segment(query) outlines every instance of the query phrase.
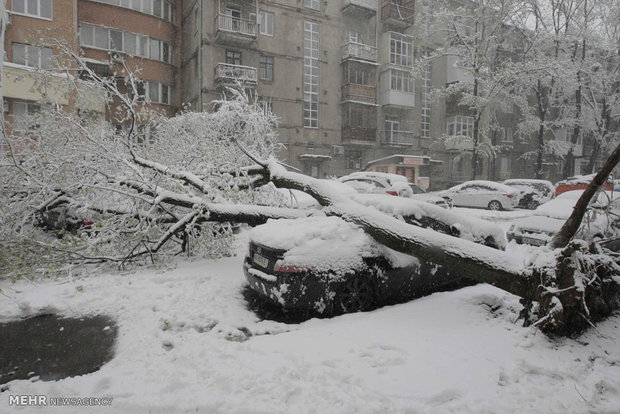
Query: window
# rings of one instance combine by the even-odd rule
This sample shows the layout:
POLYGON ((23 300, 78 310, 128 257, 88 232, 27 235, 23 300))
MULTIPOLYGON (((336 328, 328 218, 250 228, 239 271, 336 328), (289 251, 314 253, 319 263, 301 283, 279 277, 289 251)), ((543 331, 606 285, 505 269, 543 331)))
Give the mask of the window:
MULTIPOLYGON (((376 110, 374 107, 366 105, 354 103, 347 103, 343 109, 343 125, 350 128, 358 129, 365 129, 376 130, 376 110)), ((362 139, 361 134, 357 139, 362 139)))
POLYGON ((275 17, 274 13, 262 11, 259 11, 259 26, 260 34, 265 35, 272 36, 274 35, 275 21, 275 17))
POLYGON ((303 76, 304 98, 303 112, 304 122, 304 127, 311 128, 318 128, 318 86, 319 82, 318 69, 319 35, 319 24, 305 21, 304 24, 304 72, 303 76))
POLYGON ((513 129, 509 127, 503 127, 505 128, 501 128, 502 132, 501 139, 502 137, 502 142, 512 143, 513 141, 513 129))
POLYGON ((52 18, 52 0, 12 0, 12 12, 30 16, 43 18, 50 19, 52 18))
MULTIPOLYGON (((431 65, 430 61, 425 61, 421 79, 421 117, 420 134, 421 138, 427 139, 430 138, 431 110, 431 65)), ((429 56, 429 52, 425 52, 425 56, 429 56)))
POLYGON ((376 71, 374 67, 354 61, 346 62, 343 66, 343 78, 344 84, 351 84, 369 86, 373 87, 376 86, 376 71))
POLYGON ((173 4, 165 0, 92 0, 99 2, 132 9, 138 11, 152 15, 156 17, 162 18, 172 23, 174 19, 174 8, 173 4))
POLYGON ((389 73, 390 79, 390 89, 400 91, 406 93, 413 93, 413 79, 412 74, 408 71, 403 71, 395 69, 390 69, 389 73))
POLYGON ((41 112, 41 105, 39 104, 24 102, 13 102, 13 114, 15 118, 20 118, 26 115, 33 115, 41 112))
POLYGON ((265 116, 272 116, 273 114, 273 109, 272 102, 267 100, 262 100, 259 102, 259 106, 265 116))
POLYGON ((458 116, 449 117, 447 120, 447 136, 465 136, 473 139, 473 126, 474 122, 473 117, 468 116, 464 116, 456 115, 458 116))
POLYGON ((346 168, 348 169, 352 169, 357 170, 361 169, 362 157, 362 153, 361 151, 353 150, 346 150, 345 152, 345 156, 346 168))
POLYGON ((19 64, 31 67, 46 69, 50 68, 52 63, 52 49, 50 48, 33 46, 13 42, 12 47, 13 63, 19 64))
POLYGON ((385 142, 399 142, 400 124, 400 118, 391 116, 386 116, 384 121, 385 131, 385 142))
POLYGON ((170 86, 158 82, 146 81, 146 91, 148 98, 148 103, 156 103, 170 105, 170 86))
POLYGON ((346 31, 345 34, 345 44, 348 43, 363 43, 362 41, 362 37, 361 33, 356 32, 352 31, 346 31))
POLYGON ((404 66, 413 66, 413 39, 412 37, 393 32, 390 32, 390 63, 392 64, 404 66))
POLYGON ((304 7, 307 8, 315 10, 320 10, 320 1, 318 0, 304 0, 304 7))
POLYGON ((241 52, 236 51, 226 50, 226 63, 232 65, 241 65, 241 52))
POLYGON ((511 160, 510 158, 506 156, 502 156, 500 159, 500 172, 502 173, 506 173, 510 172, 511 168, 511 160))
POLYGON ((126 32, 109 28, 87 24, 80 25, 80 45, 88 47, 92 47, 106 50, 123 52, 133 56, 138 56, 161 61, 168 63, 172 63, 172 47, 169 43, 130 32, 126 32))
POLYGON ((260 79, 265 80, 272 81, 274 77, 273 75, 274 63, 273 57, 269 56, 260 56, 259 61, 259 75, 260 79))

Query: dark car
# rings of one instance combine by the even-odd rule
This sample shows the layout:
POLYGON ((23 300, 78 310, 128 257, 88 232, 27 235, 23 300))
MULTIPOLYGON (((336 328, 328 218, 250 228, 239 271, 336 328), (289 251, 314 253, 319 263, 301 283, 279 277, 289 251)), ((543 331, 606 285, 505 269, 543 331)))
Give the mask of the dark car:
MULTIPOLYGON (((302 219, 284 220, 273 220, 252 230, 250 234, 249 250, 242 266, 250 288, 264 298, 286 309, 307 311, 316 314, 329 315, 366 310, 387 304, 398 303, 439 290, 449 285, 468 284, 462 275, 452 274, 441 266, 412 256, 401 254, 375 242, 361 228, 336 217, 311 217, 302 219)), ((449 213, 445 210, 427 203, 407 200, 424 208, 449 213)), ((431 217, 428 227, 438 227, 435 219, 431 217)), ((447 225, 445 229, 448 234, 453 226, 447 225)))
POLYGON ((503 184, 516 188, 520 191, 518 206, 521 208, 534 210, 540 205, 545 203, 553 198, 554 196, 555 189, 552 183, 546 180, 528 179, 510 179, 504 181, 503 184))

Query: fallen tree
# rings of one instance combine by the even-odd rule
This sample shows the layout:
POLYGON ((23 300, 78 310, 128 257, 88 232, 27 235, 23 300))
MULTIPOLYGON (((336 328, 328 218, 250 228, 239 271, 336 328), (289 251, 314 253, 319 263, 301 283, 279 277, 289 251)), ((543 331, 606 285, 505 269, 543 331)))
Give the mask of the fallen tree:
MULTIPOLYGON (((620 303, 619 287, 620 257, 595 244, 589 245, 579 241, 568 242, 575 233, 569 234, 555 251, 547 250, 529 263, 520 262, 505 252, 404 223, 375 209, 361 205, 333 188, 328 181, 315 179, 286 169, 273 156, 277 143, 273 134, 273 119, 241 93, 218 103, 219 109, 212 113, 188 113, 168 120, 148 111, 134 93, 131 99, 120 92, 119 79, 100 78, 84 65, 82 69, 108 94, 124 104, 126 117, 120 121, 126 127, 119 131, 102 122, 90 124, 59 109, 33 115, 24 129, 2 134, 0 168, 3 202, 0 206, 0 255, 4 273, 25 272, 67 263, 111 262, 125 265, 146 258, 155 263, 166 263, 167 257, 182 253, 221 255, 230 253, 231 229, 224 222, 259 224, 271 218, 303 217, 316 211, 286 208, 285 196, 264 183, 308 193, 322 206, 321 214, 335 215, 356 224, 377 241, 395 250, 441 264, 449 270, 498 287, 523 298, 523 319, 532 322, 545 331, 564 335, 580 331, 610 314, 620 303), (40 230, 41 215, 60 208, 92 223, 73 233, 62 227, 51 233, 40 230)), ((126 69, 125 83, 130 90, 138 91, 134 76, 126 69)), ((617 163, 617 149, 609 164, 617 163)))

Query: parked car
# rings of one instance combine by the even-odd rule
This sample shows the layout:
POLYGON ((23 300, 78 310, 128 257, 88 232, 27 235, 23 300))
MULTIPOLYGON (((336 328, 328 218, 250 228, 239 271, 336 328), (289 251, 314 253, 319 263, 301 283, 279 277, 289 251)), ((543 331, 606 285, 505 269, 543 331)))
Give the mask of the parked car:
MULTIPOLYGON (((336 217, 313 216, 306 218, 286 220, 272 220, 251 230, 249 237, 249 248, 243 264, 244 273, 250 289, 268 301, 286 309, 328 315, 366 310, 387 304, 405 301, 437 290, 450 285, 467 283, 462 275, 453 274, 445 270, 441 265, 399 253, 377 243, 358 226, 336 217)), ((413 212, 420 208, 426 210, 430 221, 419 224, 433 228, 434 224, 445 232, 458 231, 461 238, 473 238, 489 241, 496 237, 503 238, 491 244, 503 246, 506 237, 502 230, 491 223, 486 223, 490 231, 486 231, 462 215, 416 200, 378 195, 358 195, 359 201, 366 197, 368 205, 379 206, 406 203, 406 207, 398 206, 392 212, 413 212), (447 215, 458 221, 453 224, 434 219, 447 215)), ((415 214, 407 219, 415 220, 415 214)))
MULTIPOLYGON (((575 204, 585 190, 573 190, 562 193, 552 200, 538 207, 531 216, 516 220, 511 226, 507 234, 508 240, 513 240, 519 244, 528 244, 536 246, 543 246, 550 242, 559 231, 572 212, 575 204)), ((611 200, 611 192, 601 191, 594 197, 585 215, 576 237, 589 241, 595 238, 604 238, 613 237, 620 234, 620 199, 611 200)))
MULTIPOLYGON (((592 180, 596 174, 591 174, 589 175, 579 175, 567 178, 566 180, 559 181, 555 186, 555 195, 556 197, 561 194, 568 191, 577 190, 584 190, 592 180)), ((610 191, 613 189, 614 185, 612 180, 610 180, 603 185, 604 190, 610 191)))
POLYGON ((435 194, 428 193, 418 185, 409 182, 409 186, 412 190, 412 194, 408 197, 418 200, 433 204, 446 209, 451 207, 450 199, 446 199, 435 194))
POLYGON ((438 193, 441 196, 452 201, 453 206, 485 208, 492 210, 512 210, 517 206, 518 202, 519 190, 506 185, 490 181, 480 180, 469 181, 438 193))
POLYGON ((555 190, 554 186, 551 182, 546 180, 526 179, 511 179, 503 181, 503 184, 516 188, 520 191, 518 207, 533 210, 542 204, 550 200, 554 197, 555 190))
POLYGON ((378 172, 355 172, 340 178, 337 180, 352 187, 360 193, 384 193, 396 196, 404 196, 408 197, 412 195, 413 191, 410 187, 407 178, 401 175, 378 172))

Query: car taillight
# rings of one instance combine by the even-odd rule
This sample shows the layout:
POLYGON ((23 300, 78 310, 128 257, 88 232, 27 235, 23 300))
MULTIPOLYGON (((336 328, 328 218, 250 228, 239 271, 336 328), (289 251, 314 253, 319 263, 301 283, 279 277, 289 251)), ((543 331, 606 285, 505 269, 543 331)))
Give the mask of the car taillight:
POLYGON ((283 265, 277 262, 274 266, 274 272, 287 273, 300 273, 305 272, 308 270, 307 268, 288 265, 283 265))
POLYGON ((511 194, 504 194, 505 196, 509 198, 513 198, 514 196, 511 194))
POLYGON ((387 194, 395 196, 398 196, 398 192, 397 191, 393 191, 389 190, 391 191, 386 191, 387 194))

